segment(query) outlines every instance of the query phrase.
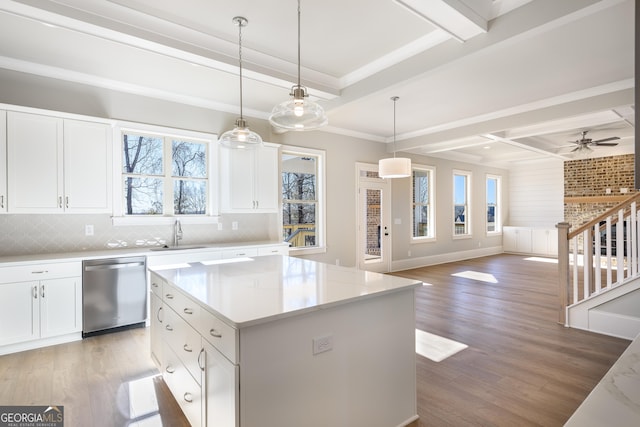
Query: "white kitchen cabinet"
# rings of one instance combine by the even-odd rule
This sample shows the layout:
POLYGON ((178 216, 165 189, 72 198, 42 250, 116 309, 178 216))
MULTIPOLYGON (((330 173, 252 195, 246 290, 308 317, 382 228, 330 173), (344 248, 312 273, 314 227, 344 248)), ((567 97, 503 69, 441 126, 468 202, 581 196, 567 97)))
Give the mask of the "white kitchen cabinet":
POLYGON ((267 212, 277 212, 279 208, 279 155, 278 146, 268 144, 257 150, 225 149, 221 150, 220 160, 221 177, 220 181, 221 211, 226 213, 267 212))
MULTIPOLYGON (((45 265, 0 268, 1 281, 0 286, 0 347, 34 340, 41 340, 80 332, 82 327, 81 302, 81 263, 77 262, 45 265)), ((5 352, 0 348, 0 354, 5 352)))
POLYGON ((0 213, 3 213, 7 211, 7 160, 6 131, 6 111, 0 110, 0 213))
POLYGON ((13 213, 54 213, 65 212, 88 213, 109 213, 111 208, 111 154, 109 126, 105 124, 80 121, 42 115, 9 111, 7 115, 8 199, 8 212, 13 213))
POLYGON ((532 249, 532 233, 530 228, 526 227, 519 227, 503 226, 503 249, 505 252, 526 253, 531 253, 532 249))
POLYGON ((534 228, 532 231, 532 251, 534 254, 554 256, 557 256, 558 252, 558 234, 557 229, 550 229, 534 228))
POLYGON ((558 238, 557 229, 552 229, 528 227, 503 226, 503 250, 507 252, 542 255, 549 256, 557 256, 557 240, 558 238))

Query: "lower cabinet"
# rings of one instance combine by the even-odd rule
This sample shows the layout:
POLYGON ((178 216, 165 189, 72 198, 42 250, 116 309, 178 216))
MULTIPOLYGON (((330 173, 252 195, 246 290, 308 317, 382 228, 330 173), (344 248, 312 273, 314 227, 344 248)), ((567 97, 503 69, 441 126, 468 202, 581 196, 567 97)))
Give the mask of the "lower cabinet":
MULTIPOLYGON (((63 263, 63 264, 0 268, 0 330, 0 354, 5 353, 3 346, 32 342, 80 332, 82 328, 81 301, 81 263, 63 263), (43 277, 39 280, 33 280, 34 277, 43 277)), ((26 345, 23 349, 32 348, 26 345)))
POLYGON ((239 379, 238 377, 239 367, 233 364, 212 345, 203 339, 204 354, 206 358, 204 376, 203 387, 205 391, 204 408, 204 417, 206 426, 216 426, 233 427, 238 426, 239 414, 239 379))
POLYGON ((514 226, 503 226, 503 251, 508 252, 552 256, 557 256, 558 252, 558 236, 557 229, 552 229, 514 226))

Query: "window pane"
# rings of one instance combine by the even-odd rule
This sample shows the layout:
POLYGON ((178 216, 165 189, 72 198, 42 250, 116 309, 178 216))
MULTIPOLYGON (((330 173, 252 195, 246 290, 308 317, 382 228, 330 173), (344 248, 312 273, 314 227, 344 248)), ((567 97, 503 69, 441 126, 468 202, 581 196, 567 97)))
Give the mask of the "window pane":
POLYGON ((123 172, 131 174, 154 175, 163 175, 163 142, 162 138, 137 135, 123 134, 123 172))
POLYGON ((289 242, 294 247, 316 246, 316 203, 283 203, 283 235, 284 241, 289 242))
POLYGON ((414 184, 414 188, 413 199, 414 203, 427 204, 429 200, 429 196, 428 192, 429 188, 428 176, 428 172, 424 171, 413 170, 414 184))
POLYGON ((466 175, 454 175, 454 203, 457 205, 462 205, 466 204, 466 175))
POLYGON ((206 206, 207 202, 206 191, 207 187, 205 181, 174 180, 174 214, 195 215, 202 215, 206 214, 206 206))
POLYGON ((419 205, 414 207, 414 237, 429 237, 429 218, 428 211, 429 213, 428 205, 419 205))
POLYGON ((457 235, 462 234, 466 234, 466 205, 455 205, 454 208, 455 221, 454 219, 455 227, 455 234, 457 235))
POLYGON ((310 200, 312 201, 316 199, 316 176, 311 174, 283 172, 282 177, 282 182, 283 200, 310 200))
POLYGON ((207 176, 206 169, 206 145, 204 144, 173 140, 172 143, 172 175, 175 177, 191 177, 204 178, 207 176))
POLYGON ((163 180, 156 178, 146 178, 124 177, 125 210, 126 214, 133 215, 163 215, 163 180))
POLYGON ((498 190, 499 182, 498 178, 487 178, 486 199, 487 197, 487 232, 493 232, 498 231, 496 226, 497 212, 498 207, 497 206, 498 190))

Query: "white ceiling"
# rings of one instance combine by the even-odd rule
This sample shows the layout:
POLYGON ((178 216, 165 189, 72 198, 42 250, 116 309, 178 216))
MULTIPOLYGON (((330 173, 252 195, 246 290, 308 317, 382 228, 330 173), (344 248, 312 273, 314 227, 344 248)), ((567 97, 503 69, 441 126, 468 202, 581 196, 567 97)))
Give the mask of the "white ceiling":
MULTIPOLYGON (((393 96, 397 96, 396 150, 505 167, 540 158, 574 158, 570 151, 584 129, 592 139, 620 136, 618 147, 595 147, 594 155, 608 155, 634 152, 634 0, 302 0, 301 41, 302 82, 325 108, 330 119, 326 131, 389 143, 393 140, 393 96)), ((238 30, 231 19, 240 14, 250 21, 243 31, 244 89, 244 116, 266 119, 274 105, 288 98, 288 91, 297 79, 297 0, 34 0, 0 0, 0 68, 72 81, 234 113, 239 113, 238 30)))

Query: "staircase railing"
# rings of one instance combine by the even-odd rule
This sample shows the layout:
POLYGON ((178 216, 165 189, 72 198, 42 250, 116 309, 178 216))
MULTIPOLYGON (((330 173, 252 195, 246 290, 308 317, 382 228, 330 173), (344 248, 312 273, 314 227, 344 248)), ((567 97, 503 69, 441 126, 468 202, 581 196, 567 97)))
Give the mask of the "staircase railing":
POLYGON ((638 210, 640 198, 639 192, 594 219, 570 232, 570 224, 565 222, 557 224, 558 232, 558 252, 560 309, 559 322, 567 325, 567 307, 590 298, 619 285, 628 280, 640 276, 639 250, 640 214, 638 210))

